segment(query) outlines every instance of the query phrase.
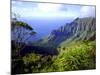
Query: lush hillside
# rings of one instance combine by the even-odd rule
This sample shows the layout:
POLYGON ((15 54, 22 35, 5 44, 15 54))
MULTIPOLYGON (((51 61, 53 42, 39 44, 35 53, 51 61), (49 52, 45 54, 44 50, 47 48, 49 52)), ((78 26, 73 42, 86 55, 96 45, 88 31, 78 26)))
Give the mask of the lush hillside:
POLYGON ((31 53, 26 55, 23 57, 22 58, 22 59, 13 60, 13 62, 17 63, 13 65, 12 70, 13 73, 30 73, 51 72, 66 71, 81 70, 95 69, 96 67, 96 50, 95 41, 90 41, 92 42, 76 42, 72 44, 74 45, 70 45, 70 46, 66 48, 62 47, 58 48, 58 51, 61 53, 57 56, 53 56, 47 55, 49 56, 44 56, 40 54, 31 53))
POLYGON ((96 29, 95 18, 77 18, 72 22, 67 24, 61 27, 56 30, 53 30, 49 36, 37 42, 37 44, 34 44, 34 48, 31 44, 31 46, 27 46, 22 53, 26 52, 25 53, 25 54, 19 58, 14 58, 12 61, 12 74, 30 73, 34 73, 49 72, 69 71, 78 70, 84 70, 95 69, 96 67, 96 37, 95 39, 96 33, 96 29), (54 53, 56 49, 58 53, 55 55, 54 53), (52 48, 53 47, 55 48, 52 48))
POLYGON ((91 41, 93 42, 76 42, 70 45, 68 46, 70 47, 62 47, 58 50, 60 50, 60 53, 55 61, 55 63, 58 67, 60 71, 66 71, 69 70, 67 71, 72 70, 83 70, 87 69, 85 70, 91 69, 95 69, 96 65, 96 60, 95 62, 96 58, 96 47, 95 49, 96 45, 95 47, 95 41, 91 41))
POLYGON ((95 22, 96 24, 95 20, 97 19, 90 17, 86 17, 88 18, 76 18, 73 22, 69 23, 67 23, 63 26, 62 26, 56 30, 53 30, 50 35, 39 42, 39 43, 44 44, 48 46, 58 46, 62 43, 65 42, 63 43, 68 43, 72 41, 77 41, 82 40, 80 41, 85 40, 95 40, 95 34, 96 36, 95 30, 96 32, 96 28, 95 24, 96 26, 95 22))

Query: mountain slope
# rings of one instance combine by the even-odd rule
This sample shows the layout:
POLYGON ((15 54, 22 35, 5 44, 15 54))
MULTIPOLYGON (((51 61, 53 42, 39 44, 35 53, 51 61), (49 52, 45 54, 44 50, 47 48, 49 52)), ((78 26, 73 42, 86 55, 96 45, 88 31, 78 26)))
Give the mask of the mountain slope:
POLYGON ((62 26, 56 30, 53 30, 49 36, 40 41, 40 43, 46 46, 58 46, 62 43, 68 43, 73 41, 77 41, 81 40, 79 41, 86 40, 95 40, 95 38, 96 32, 95 34, 96 30, 96 19, 91 17, 88 17, 84 18, 76 18, 73 22, 69 23, 67 23, 63 26, 62 26))

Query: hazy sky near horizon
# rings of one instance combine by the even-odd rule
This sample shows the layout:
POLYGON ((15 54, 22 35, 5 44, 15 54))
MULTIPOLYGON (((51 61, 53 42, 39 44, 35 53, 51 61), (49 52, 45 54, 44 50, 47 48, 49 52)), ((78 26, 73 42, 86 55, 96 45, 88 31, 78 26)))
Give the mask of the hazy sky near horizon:
POLYGON ((20 15, 19 19, 17 19, 27 23, 34 28, 34 29, 37 33, 37 35, 33 38, 36 40, 41 39, 39 38, 43 38, 52 32, 52 30, 58 29, 60 27, 66 24, 67 23, 68 23, 72 22, 75 18, 79 17, 83 18, 81 17, 94 17, 95 15, 95 7, 93 6, 76 5, 60 4, 43 3, 42 3, 26 2, 16 1, 12 1, 12 16, 14 12, 15 14, 20 15))
POLYGON ((21 18, 34 18, 32 17, 39 18, 64 18, 62 17, 66 18, 64 17, 69 18, 84 17, 95 17, 95 6, 91 6, 77 5, 71 5, 65 4, 67 5, 62 4, 58 4, 44 3, 38 3, 28 2, 12 1, 12 13, 16 13, 16 14, 20 15, 21 18))

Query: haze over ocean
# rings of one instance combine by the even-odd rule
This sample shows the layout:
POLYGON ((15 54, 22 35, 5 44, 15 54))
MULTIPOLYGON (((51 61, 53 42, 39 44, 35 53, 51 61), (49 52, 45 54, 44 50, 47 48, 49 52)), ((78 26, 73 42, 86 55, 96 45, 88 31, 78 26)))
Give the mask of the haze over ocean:
POLYGON ((53 19, 49 19, 45 18, 45 19, 40 18, 34 19, 36 18, 27 19, 29 18, 24 18, 20 19, 20 20, 27 23, 34 28, 34 29, 37 33, 36 36, 33 37, 33 41, 35 38, 35 40, 39 40, 41 38, 48 36, 51 32, 51 31, 60 27, 61 26, 65 25, 65 24, 70 22, 74 19, 61 18, 59 18, 57 19, 58 18, 53 19))
POLYGON ((94 17, 95 15, 95 8, 94 6, 90 6, 74 5, 70 5, 56 4, 44 3, 40 3, 24 2, 12 1, 12 17, 14 17, 13 14, 14 13, 20 16, 19 18, 18 16, 18 20, 19 20, 23 21, 27 23, 34 28, 34 29, 37 33, 35 37, 31 39, 35 40, 33 39, 37 40, 41 38, 45 37, 49 34, 50 34, 51 31, 60 27, 61 26, 65 25, 65 24, 70 22, 74 20, 74 19, 78 17, 82 18, 87 17, 94 17))

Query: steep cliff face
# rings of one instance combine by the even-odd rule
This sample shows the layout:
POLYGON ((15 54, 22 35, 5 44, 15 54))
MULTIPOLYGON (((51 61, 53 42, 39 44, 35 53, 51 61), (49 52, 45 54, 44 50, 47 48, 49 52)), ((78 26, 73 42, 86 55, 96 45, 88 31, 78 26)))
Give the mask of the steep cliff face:
POLYGON ((76 18, 73 22, 69 23, 67 23, 63 26, 62 26, 56 30, 53 30, 50 35, 42 40, 41 43, 49 46, 57 46, 63 42, 65 41, 68 42, 74 41, 89 40, 95 40, 96 30, 96 19, 91 17, 86 17, 88 18, 76 18))

